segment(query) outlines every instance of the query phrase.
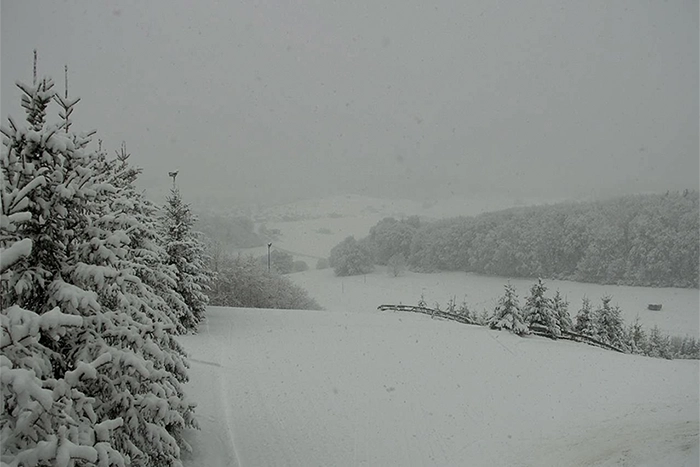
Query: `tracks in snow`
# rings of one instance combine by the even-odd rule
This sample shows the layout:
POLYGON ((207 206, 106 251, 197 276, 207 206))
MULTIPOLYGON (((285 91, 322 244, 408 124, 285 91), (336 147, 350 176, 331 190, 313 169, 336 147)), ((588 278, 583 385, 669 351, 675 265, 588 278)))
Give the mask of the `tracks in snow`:
MULTIPOLYGON (((234 467, 243 467, 236 444, 232 421, 233 413, 226 391, 228 385, 227 370, 223 365, 222 360, 224 354, 224 343, 220 341, 217 345, 219 349, 218 354, 219 362, 214 362, 190 358, 190 361, 202 364, 210 367, 214 367, 218 369, 213 374, 216 380, 212 386, 218 387, 219 396, 215 403, 221 402, 223 405, 223 426, 226 430, 225 436, 222 440, 227 446, 226 452, 221 454, 226 455, 226 463, 231 466, 231 461, 235 462, 234 467)), ((217 339, 211 334, 209 321, 205 321, 205 328, 208 340, 217 339)), ((232 323, 228 331, 229 340, 231 337, 232 323)), ((215 420, 222 421, 214 413, 215 420)), ((220 438, 219 433, 215 435, 220 438)))

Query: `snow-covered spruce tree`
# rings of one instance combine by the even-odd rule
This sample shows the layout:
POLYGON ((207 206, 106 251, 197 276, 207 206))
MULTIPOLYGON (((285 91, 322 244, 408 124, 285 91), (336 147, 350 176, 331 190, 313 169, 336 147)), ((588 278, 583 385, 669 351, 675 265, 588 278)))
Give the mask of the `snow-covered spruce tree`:
POLYGON ((602 306, 596 310, 596 326, 599 339, 603 342, 621 349, 625 349, 624 328, 619 307, 610 305, 611 297, 607 296, 602 298, 602 306))
POLYGON ((670 351, 670 341, 669 337, 663 334, 656 324, 650 331, 645 351, 645 355, 657 358, 664 358, 668 359, 672 358, 670 351))
MULTIPOLYGON (((186 446, 182 437, 182 428, 194 425, 193 405, 185 399, 181 384, 187 380, 187 365, 184 359, 185 352, 171 335, 181 330, 177 315, 167 302, 169 298, 185 303, 170 287, 176 284, 164 265, 154 245, 156 234, 155 227, 144 220, 144 215, 150 210, 140 204, 132 188, 114 190, 115 195, 98 196, 91 205, 91 222, 83 231, 81 242, 77 242, 64 273, 77 287, 94 292, 101 307, 109 309, 108 319, 95 321, 96 327, 104 329, 105 323, 116 324, 113 330, 102 331, 100 338, 109 337, 120 343, 118 347, 109 339, 93 339, 93 346, 84 350, 84 354, 111 352, 123 360, 108 374, 109 379, 122 382, 114 397, 129 388, 132 398, 113 397, 105 401, 97 413, 120 414, 131 429, 115 432, 116 447, 136 465, 170 465, 179 459, 181 446, 186 446)), ((120 175, 111 171, 109 162, 102 168, 99 159, 96 168, 118 180, 120 175)), ((105 179, 104 185, 113 186, 105 179)))
POLYGON ((561 336, 561 329, 558 323, 557 316, 553 308, 551 299, 544 296, 547 289, 541 279, 540 279, 530 288, 530 295, 526 298, 526 302, 523 311, 525 321, 531 330, 539 329, 547 333, 550 337, 555 338, 561 336))
POLYGON ((636 354, 642 354, 647 346, 647 340, 646 333, 643 328, 640 321, 639 316, 637 316, 634 322, 629 325, 625 331, 625 343, 630 352, 636 354))
MULTIPOLYGON (((69 329, 83 327, 83 319, 79 316, 67 315, 54 308, 40 315, 12 303, 10 284, 21 284, 19 275, 24 271, 31 255, 36 253, 33 240, 24 235, 25 226, 32 221, 30 194, 46 184, 46 178, 36 172, 16 170, 25 165, 4 144, 0 159, 2 174, 2 185, 0 221, 0 272, 3 310, 0 314, 0 391, 3 397, 0 412, 0 458, 3 465, 65 465, 78 460, 95 463, 99 461, 107 465, 123 463, 123 458, 109 443, 109 431, 119 427, 124 422, 117 418, 96 423, 93 408, 93 401, 76 387, 75 382, 79 379, 88 380, 95 377, 97 368, 106 362, 104 357, 91 362, 81 362, 79 369, 56 376, 54 369, 56 360, 61 357, 45 343, 60 342, 69 329)), ((40 83, 39 92, 51 92, 50 80, 40 83)), ((14 122, 10 128, 1 128, 4 135, 17 134, 14 122)))
POLYGON ((142 169, 132 167, 128 162, 130 156, 127 152, 125 144, 123 144, 115 159, 107 160, 104 154, 99 154, 100 170, 103 179, 113 185, 121 194, 119 201, 112 203, 110 212, 100 220, 111 230, 129 229, 131 236, 129 253, 135 274, 143 283, 148 285, 152 293, 144 294, 143 298, 147 300, 149 314, 165 324, 169 324, 172 333, 179 334, 186 331, 181 322, 188 312, 188 308, 182 296, 177 291, 177 269, 172 265, 168 264, 169 258, 165 250, 160 244, 158 214, 158 208, 135 189, 134 183, 142 169))
POLYGON ((571 317, 568 311, 568 306, 569 304, 564 297, 563 298, 558 290, 557 290, 552 300, 552 308, 554 309, 558 324, 561 330, 565 332, 567 331, 571 331, 573 327, 571 317))
POLYGON ((2 127, 2 221, 0 232, 3 252, 11 251, 15 261, 3 261, 2 290, 2 376, 3 408, 0 429, 3 462, 12 465, 86 465, 179 465, 183 427, 194 426, 193 405, 185 399, 181 385, 187 378, 184 353, 171 336, 172 324, 153 308, 159 294, 138 277, 138 256, 143 252, 130 248, 144 229, 125 207, 134 203, 127 191, 110 182, 102 155, 87 150, 89 138, 67 131, 70 111, 78 100, 57 97, 48 78, 32 86, 20 84, 29 127, 20 127, 11 118, 8 127, 2 127), (46 124, 46 109, 53 98, 58 100, 65 121, 59 125, 46 124))
POLYGON ((2 327, 0 365, 2 369, 0 378, 3 400, 0 423, 0 442, 3 463, 10 465, 66 465, 78 459, 90 462, 118 463, 123 459, 111 446, 109 429, 118 427, 123 423, 119 417, 97 422, 92 402, 76 384, 80 380, 87 382, 95 377, 96 369, 105 363, 105 358, 93 361, 86 360, 68 372, 60 348, 69 340, 65 337, 73 327, 83 331, 83 317, 66 315, 48 303, 55 273, 65 259, 65 246, 70 235, 65 226, 68 213, 65 203, 75 185, 65 179, 62 165, 69 166, 73 162, 64 157, 71 148, 73 142, 58 132, 59 128, 46 126, 46 108, 54 97, 53 82, 49 79, 43 79, 32 86, 18 84, 23 93, 22 104, 27 112, 28 127, 20 127, 10 118, 8 127, 2 127, 3 144, 0 160, 2 172, 2 213, 0 221, 2 311, 0 317, 2 327), (59 183, 64 192, 56 197, 56 187, 59 183))
POLYGON ((597 321, 595 314, 590 301, 586 296, 582 300, 582 304, 576 316, 576 322, 574 326, 574 331, 578 333, 592 337, 596 337, 598 334, 596 325, 597 321))
POLYGON ((693 355, 693 351, 696 346, 695 341, 696 339, 689 336, 685 336, 682 340, 680 349, 677 350, 678 358, 682 358, 686 359, 691 358, 698 358, 693 355))
POLYGON ((476 324, 481 325, 479 326, 484 326, 488 325, 489 317, 490 319, 490 314, 488 310, 487 309, 483 309, 481 315, 480 313, 476 319, 476 324))
MULTIPOLYGON (((133 438, 132 433, 116 439, 135 463, 158 464, 169 464, 171 459, 179 457, 179 446, 185 446, 181 431, 186 426, 195 426, 193 415, 193 404, 185 400, 180 384, 187 380, 187 368, 184 351, 171 334, 185 331, 178 319, 188 311, 183 298, 176 290, 175 269, 167 264, 167 254, 158 244, 157 208, 136 191, 134 183, 140 171, 129 165, 124 144, 115 159, 108 160, 103 152, 93 153, 93 170, 92 183, 96 186, 112 187, 95 197, 94 202, 89 204, 90 226, 83 231, 82 244, 76 243, 73 257, 68 260, 77 264, 74 282, 87 290, 95 290, 101 305, 109 305, 114 312, 128 314, 141 327, 139 336, 130 335, 122 342, 131 349, 141 347, 145 363, 152 364, 156 372, 142 382, 142 386, 134 392, 138 413, 127 404, 112 406, 109 410, 116 411, 125 410, 127 423, 144 431, 148 439, 133 438), (101 274, 109 275, 109 268, 119 271, 113 283, 102 283, 101 274), (117 254, 111 256, 95 248, 98 238, 117 254), (91 273, 84 265, 100 268, 96 278, 86 281, 91 273), (153 390, 155 398, 147 395, 153 390)), ((62 115, 69 114, 64 107, 62 115)))
POLYGON ((518 335, 528 334, 528 329, 524 322, 515 289, 510 283, 505 286, 505 294, 499 300, 497 305, 488 321, 488 325, 493 329, 506 329, 518 335))
POLYGON ((458 316, 470 324, 476 324, 477 318, 474 313, 470 310, 468 305, 466 302, 466 296, 456 311, 458 316))
POLYGON ((198 233, 193 230, 196 219, 192 213, 188 204, 183 202, 179 189, 174 185, 164 207, 162 208, 161 223, 162 240, 168 259, 168 263, 175 267, 177 284, 176 290, 183 298, 188 309, 187 313, 181 317, 181 324, 188 330, 196 330, 197 324, 203 319, 209 300, 205 292, 208 288, 213 276, 207 265, 205 251, 205 246, 198 233))
POLYGON ((696 338, 687 337, 685 344, 685 353, 684 351, 685 358, 700 359, 700 341, 696 338))

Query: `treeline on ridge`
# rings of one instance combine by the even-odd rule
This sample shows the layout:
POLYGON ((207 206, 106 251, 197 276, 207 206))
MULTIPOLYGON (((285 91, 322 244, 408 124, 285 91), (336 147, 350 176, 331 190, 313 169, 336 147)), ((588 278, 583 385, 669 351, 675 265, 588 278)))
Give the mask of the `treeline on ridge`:
MULTIPOLYGON (((700 237, 699 195, 697 190, 662 194, 631 195, 607 200, 515 208, 469 217, 451 218, 429 223, 421 223, 415 218, 400 220, 385 218, 373 227, 367 237, 355 242, 357 248, 371 252, 373 263, 383 265, 396 255, 405 257, 411 270, 422 272, 447 271, 464 271, 490 275, 530 278, 541 277, 607 284, 668 287, 698 287, 698 264, 700 237)), ((331 265, 353 250, 347 238, 342 248, 336 247, 331 253, 331 265)), ((335 272, 341 275, 353 274, 346 268, 335 272)), ((366 264, 358 271, 368 271, 366 264)))

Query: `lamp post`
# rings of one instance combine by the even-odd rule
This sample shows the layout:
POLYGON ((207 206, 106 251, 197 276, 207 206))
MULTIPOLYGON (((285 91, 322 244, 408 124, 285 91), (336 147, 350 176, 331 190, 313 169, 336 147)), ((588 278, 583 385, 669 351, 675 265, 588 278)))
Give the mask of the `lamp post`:
POLYGON ((271 252, 270 250, 272 245, 272 241, 267 244, 268 250, 268 272, 272 271, 271 270, 271 252))

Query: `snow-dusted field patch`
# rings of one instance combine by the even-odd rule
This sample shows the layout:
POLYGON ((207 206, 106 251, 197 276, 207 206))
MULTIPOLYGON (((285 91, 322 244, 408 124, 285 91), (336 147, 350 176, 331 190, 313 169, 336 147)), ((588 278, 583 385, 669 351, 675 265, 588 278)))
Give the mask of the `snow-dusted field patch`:
POLYGON ((211 308, 199 334, 179 338, 192 357, 188 393, 199 402, 198 415, 203 430, 189 434, 195 452, 186 458, 187 465, 276 465, 303 466, 326 465, 463 465, 486 466, 639 465, 698 465, 698 363, 694 361, 670 361, 619 354, 572 342, 554 342, 538 337, 520 338, 504 332, 440 321, 422 315, 356 310, 352 312, 323 312, 211 308))

